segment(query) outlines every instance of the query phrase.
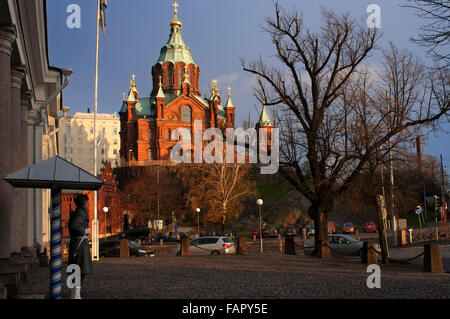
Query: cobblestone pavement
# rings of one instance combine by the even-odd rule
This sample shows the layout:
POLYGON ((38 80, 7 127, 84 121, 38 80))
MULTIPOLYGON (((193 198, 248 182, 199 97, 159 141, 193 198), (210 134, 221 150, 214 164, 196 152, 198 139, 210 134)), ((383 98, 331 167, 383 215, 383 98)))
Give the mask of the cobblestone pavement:
MULTIPOLYGON (((247 298, 252 299, 271 298, 393 298, 450 298, 450 273, 434 274, 421 272, 422 258, 409 265, 390 264, 381 268, 381 289, 367 289, 366 282, 369 274, 358 258, 338 258, 327 261, 305 256, 299 250, 297 255, 284 255, 276 251, 270 251, 263 254, 251 253, 246 256, 207 256, 185 257, 164 256, 133 258, 106 258, 94 264, 94 274, 87 277, 82 292, 83 298, 91 299, 102 298, 162 298, 166 299, 179 298, 183 299, 212 298, 247 298)), ((48 291, 48 268, 41 268, 33 277, 36 290, 28 293, 43 293, 48 291)), ((422 251, 418 249, 397 250, 392 251, 391 257, 406 258, 414 256, 422 251)), ((450 256, 450 247, 442 247, 441 252, 444 257, 446 270, 450 271, 448 260, 450 256)), ((68 296, 67 289, 64 289, 63 298, 68 296)))

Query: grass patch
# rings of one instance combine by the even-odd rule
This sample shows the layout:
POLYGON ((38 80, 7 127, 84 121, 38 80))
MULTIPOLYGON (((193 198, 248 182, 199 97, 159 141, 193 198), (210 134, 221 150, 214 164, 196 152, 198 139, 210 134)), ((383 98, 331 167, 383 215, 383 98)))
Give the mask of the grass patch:
POLYGON ((255 188, 259 193, 262 198, 281 198, 286 196, 292 193, 297 192, 290 183, 283 178, 277 177, 271 178, 259 178, 255 180, 255 188))

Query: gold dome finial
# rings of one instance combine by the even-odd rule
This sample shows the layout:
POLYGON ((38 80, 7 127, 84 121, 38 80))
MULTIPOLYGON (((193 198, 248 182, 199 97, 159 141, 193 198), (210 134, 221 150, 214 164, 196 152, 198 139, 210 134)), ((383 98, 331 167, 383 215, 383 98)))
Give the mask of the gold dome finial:
POLYGON ((132 78, 132 80, 130 82, 130 90, 135 90, 136 88, 135 80, 135 76, 133 73, 132 78))
POLYGON ((228 87, 228 97, 231 97, 231 87, 228 87))
POLYGON ((162 77, 160 74, 159 78, 159 82, 158 86, 161 87, 162 87, 162 77))
POLYGON ((172 6, 174 7, 174 17, 170 24, 171 27, 177 26, 181 28, 182 26, 181 20, 180 22, 177 17, 178 9, 177 9, 180 5, 175 1, 172 6))
POLYGON ((214 95, 218 95, 217 94, 219 91, 217 85, 217 80, 212 80, 212 92, 214 95))

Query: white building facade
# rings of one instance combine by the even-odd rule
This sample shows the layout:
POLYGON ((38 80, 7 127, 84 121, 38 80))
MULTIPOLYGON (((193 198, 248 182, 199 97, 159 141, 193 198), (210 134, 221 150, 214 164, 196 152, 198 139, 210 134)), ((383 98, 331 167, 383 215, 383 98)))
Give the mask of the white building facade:
MULTIPOLYGON (((96 138, 97 142, 94 142, 94 113, 84 113, 78 112, 71 116, 65 116, 59 117, 58 148, 59 156, 93 174, 94 174, 94 147, 97 146, 97 169, 96 176, 100 173, 104 161, 109 161, 114 169, 120 162, 119 148, 120 150, 120 118, 115 114, 97 113, 96 122, 96 127, 97 131, 96 138)), ((67 112, 67 107, 62 108, 67 112)))

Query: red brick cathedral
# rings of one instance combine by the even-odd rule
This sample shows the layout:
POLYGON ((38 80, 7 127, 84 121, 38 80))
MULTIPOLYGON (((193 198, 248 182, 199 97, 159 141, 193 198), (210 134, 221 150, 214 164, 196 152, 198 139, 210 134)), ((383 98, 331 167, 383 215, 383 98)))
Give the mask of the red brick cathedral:
POLYGON ((191 55, 190 49, 184 42, 181 34, 182 24, 177 17, 177 10, 178 4, 174 2, 175 14, 173 19, 170 23, 170 36, 166 44, 162 47, 160 55, 156 63, 152 68, 153 83, 150 97, 139 97, 134 75, 131 81, 128 97, 124 96, 122 108, 119 113, 121 121, 121 144, 120 153, 122 164, 142 164, 146 161, 153 160, 169 160, 171 148, 182 139, 187 138, 180 135, 178 139, 172 139, 172 131, 178 128, 190 131, 192 138, 194 120, 202 120, 203 130, 213 127, 223 128, 234 127, 235 117, 235 107, 231 99, 230 88, 225 106, 223 106, 216 81, 213 81, 210 98, 202 98, 199 91, 199 84, 200 68, 194 61, 191 55))

